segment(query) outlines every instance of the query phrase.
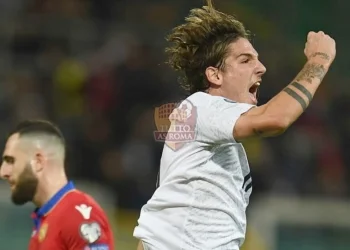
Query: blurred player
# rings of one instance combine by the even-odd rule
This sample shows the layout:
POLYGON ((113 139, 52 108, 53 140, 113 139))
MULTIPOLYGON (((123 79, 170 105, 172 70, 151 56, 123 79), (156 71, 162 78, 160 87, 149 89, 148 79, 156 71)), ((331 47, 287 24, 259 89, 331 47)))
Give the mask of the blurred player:
MULTIPOLYGON (((247 138, 257 136, 275 136, 284 132, 305 111, 332 63, 336 55, 335 41, 323 32, 309 32, 304 52, 307 60, 303 68, 293 81, 267 103, 257 108, 257 92, 266 69, 259 60, 257 52, 250 43, 248 33, 241 22, 229 15, 216 11, 209 0, 204 8, 192 9, 185 23, 173 29, 167 40, 172 44, 167 49, 170 65, 183 76, 183 85, 191 95, 185 100, 186 106, 192 105, 192 116, 196 117, 194 141, 184 143, 175 138, 182 138, 170 129, 164 147, 160 165, 159 186, 152 197, 142 209, 138 224, 134 231, 134 236, 140 240, 139 249, 156 250, 238 250, 244 241, 246 230, 246 209, 252 189, 252 180, 245 151, 240 142, 247 138)), ((177 127, 177 131, 181 131, 180 124, 173 120, 171 127, 177 127)), ((184 127, 182 131, 187 133, 189 129, 184 127)))
POLYGON ((63 136, 58 128, 49 122, 38 120, 21 122, 9 135, 3 154, 3 161, 0 171, 1 177, 9 182, 12 193, 12 202, 17 205, 22 205, 28 202, 33 202, 37 207, 32 216, 34 223, 34 227, 29 246, 29 250, 114 250, 114 242, 111 227, 103 210, 91 197, 75 188, 73 182, 68 182, 64 169, 65 153, 65 142, 63 136))

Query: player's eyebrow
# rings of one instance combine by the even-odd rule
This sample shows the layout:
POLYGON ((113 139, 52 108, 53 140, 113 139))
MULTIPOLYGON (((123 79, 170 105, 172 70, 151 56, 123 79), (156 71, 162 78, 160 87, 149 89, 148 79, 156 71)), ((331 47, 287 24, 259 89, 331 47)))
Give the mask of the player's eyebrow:
POLYGON ((13 156, 5 155, 2 157, 3 161, 4 161, 8 163, 14 163, 15 159, 13 156))
POLYGON ((246 53, 242 53, 237 56, 237 58, 244 56, 246 56, 252 58, 258 58, 259 55, 257 54, 250 53, 248 52, 244 52, 246 53))

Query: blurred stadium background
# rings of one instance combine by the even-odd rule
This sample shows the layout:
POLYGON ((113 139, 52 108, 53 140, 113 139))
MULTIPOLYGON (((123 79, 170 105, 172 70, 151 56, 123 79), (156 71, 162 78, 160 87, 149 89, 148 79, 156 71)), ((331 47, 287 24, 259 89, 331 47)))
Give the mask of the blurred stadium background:
MULTIPOLYGON (((105 207, 114 225, 118 250, 135 250, 136 242, 132 236, 140 208, 150 197, 154 191, 162 145, 153 139, 154 124, 153 113, 156 106, 181 99, 183 95, 177 84, 177 78, 164 64, 164 36, 175 25, 182 21, 192 7, 201 6, 202 0, 0 0, 0 133, 5 138, 6 130, 22 119, 39 117, 53 120, 61 126, 69 145, 68 174, 79 186, 90 193, 105 207)), ((343 0, 302 1, 244 0, 215 0, 217 7, 225 12, 234 13, 256 35, 253 40, 263 62, 268 69, 260 95, 261 104, 265 102, 284 87, 295 75, 304 63, 303 48, 307 32, 311 30, 324 30, 337 40, 338 55, 335 63, 310 108, 290 130, 278 138, 249 141, 245 143, 253 174, 254 191, 248 213, 248 236, 243 250, 324 250, 350 249, 349 178, 350 155, 348 151, 350 140, 350 110, 349 63, 348 59, 350 36, 346 29, 350 2, 343 0)), ((9 190, 5 183, 1 183, 0 196, 0 249, 26 249, 32 225, 30 215, 33 206, 15 207, 9 202, 9 190)))

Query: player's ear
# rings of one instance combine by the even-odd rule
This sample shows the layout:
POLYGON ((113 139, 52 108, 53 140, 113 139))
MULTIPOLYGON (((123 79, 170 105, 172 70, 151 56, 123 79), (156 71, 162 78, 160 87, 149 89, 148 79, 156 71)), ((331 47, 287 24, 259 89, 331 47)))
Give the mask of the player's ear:
POLYGON ((35 157, 33 161, 32 160, 32 164, 34 172, 41 172, 43 170, 45 161, 44 155, 40 152, 39 152, 35 154, 35 157))
POLYGON ((222 77, 218 68, 210 66, 206 68, 205 73, 207 79, 209 83, 214 85, 216 86, 220 86, 222 83, 222 77))

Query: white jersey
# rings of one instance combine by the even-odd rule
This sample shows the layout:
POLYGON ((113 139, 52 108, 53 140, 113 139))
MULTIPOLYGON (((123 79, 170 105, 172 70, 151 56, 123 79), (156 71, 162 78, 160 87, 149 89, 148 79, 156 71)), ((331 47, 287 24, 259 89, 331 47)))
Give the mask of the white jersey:
POLYGON ((187 113, 188 117, 192 115, 195 120, 195 133, 192 141, 180 144, 178 148, 171 143, 165 143, 161 160, 159 177, 159 186, 147 204, 143 206, 137 226, 134 231, 134 237, 143 241, 146 249, 155 250, 238 250, 245 238, 246 226, 246 209, 252 189, 252 185, 249 167, 245 151, 242 145, 233 139, 233 129, 238 118, 244 113, 254 106, 249 104, 237 103, 218 96, 214 96, 201 92, 197 92, 186 99, 182 104, 190 105, 191 109, 187 113))

